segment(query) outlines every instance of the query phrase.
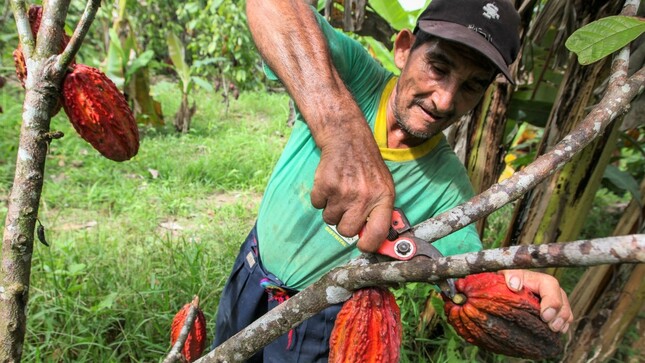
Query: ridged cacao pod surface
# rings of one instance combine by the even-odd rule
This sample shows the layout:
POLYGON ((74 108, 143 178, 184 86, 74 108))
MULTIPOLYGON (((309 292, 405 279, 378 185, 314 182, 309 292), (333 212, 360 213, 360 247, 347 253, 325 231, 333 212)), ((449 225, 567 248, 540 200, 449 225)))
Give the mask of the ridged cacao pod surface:
POLYGON ((467 276, 455 282, 457 293, 452 299, 443 294, 445 312, 449 323, 453 326, 457 333, 470 343, 492 352, 509 356, 533 359, 542 359, 553 358, 561 354, 563 347, 560 334, 552 331, 540 316, 540 302, 538 297, 527 289, 523 289, 519 292, 511 291, 507 286, 503 275, 496 273, 481 273, 467 276))
MULTIPOLYGON (((188 362, 192 362, 200 358, 206 345, 207 337, 206 321, 203 313, 199 307, 195 305, 197 310, 195 319, 191 330, 188 335, 181 353, 188 362)), ((177 340, 184 325, 187 316, 193 304, 197 304, 195 302, 184 305, 180 311, 174 317, 171 327, 171 346, 174 345, 177 340)))
POLYGON ((106 158, 116 161, 125 161, 136 155, 139 147, 139 135, 137 125, 132 112, 123 94, 119 91, 114 83, 100 70, 81 64, 73 65, 72 70, 65 78, 63 84, 63 107, 72 124, 81 137, 87 141, 106 158))
POLYGON ((391 363, 398 362, 400 349, 402 331, 399 308, 393 295, 387 288, 371 287, 355 291, 352 297, 344 303, 337 317, 330 339, 330 348, 329 363, 391 363))

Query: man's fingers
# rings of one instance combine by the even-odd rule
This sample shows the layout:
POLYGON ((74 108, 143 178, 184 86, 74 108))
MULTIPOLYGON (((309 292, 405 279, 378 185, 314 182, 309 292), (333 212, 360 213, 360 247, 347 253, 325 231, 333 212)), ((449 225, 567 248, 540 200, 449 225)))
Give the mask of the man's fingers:
POLYGON ((549 325, 550 329, 556 332, 566 332, 574 318, 571 309, 566 293, 561 288, 557 279, 550 275, 527 270, 507 270, 502 272, 505 276, 507 284, 511 290, 518 290, 524 287, 536 293, 540 296, 540 308, 542 320, 549 325))
POLYGON ((377 207, 373 209, 364 228, 363 233, 357 244, 358 249, 364 252, 372 253, 377 251, 380 246, 386 239, 391 223, 393 207, 384 205, 383 206, 377 207))
POLYGON ((310 194, 310 198, 312 206, 317 209, 325 209, 327 205, 327 194, 321 191, 321 188, 317 188, 315 183, 314 181, 314 186, 310 194))

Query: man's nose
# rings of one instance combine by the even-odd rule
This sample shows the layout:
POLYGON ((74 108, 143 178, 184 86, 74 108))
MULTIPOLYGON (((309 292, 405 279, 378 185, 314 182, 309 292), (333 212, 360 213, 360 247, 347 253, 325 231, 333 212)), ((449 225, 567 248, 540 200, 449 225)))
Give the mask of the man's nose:
POLYGON ((457 93, 459 89, 458 82, 446 80, 433 92, 432 98, 436 111, 445 114, 447 114, 455 111, 455 102, 458 95, 457 93))

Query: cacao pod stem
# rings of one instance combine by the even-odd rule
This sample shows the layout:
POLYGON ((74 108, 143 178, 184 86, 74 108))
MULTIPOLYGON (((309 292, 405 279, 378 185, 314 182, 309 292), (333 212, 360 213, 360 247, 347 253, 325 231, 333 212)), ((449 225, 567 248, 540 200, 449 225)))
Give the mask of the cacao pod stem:
POLYGON ((207 333, 204 314, 199 307, 199 299, 196 295, 192 302, 183 306, 181 310, 174 317, 171 327, 171 341, 172 349, 166 357, 163 362, 168 363, 184 359, 188 362, 192 362, 200 358, 205 347, 207 333))

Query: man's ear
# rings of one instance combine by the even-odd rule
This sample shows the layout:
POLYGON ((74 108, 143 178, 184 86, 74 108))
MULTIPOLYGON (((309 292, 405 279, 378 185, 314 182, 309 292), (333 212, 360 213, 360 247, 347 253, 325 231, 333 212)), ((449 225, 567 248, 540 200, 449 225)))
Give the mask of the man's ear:
POLYGON ((404 29, 399 32, 395 40, 394 45, 394 61, 397 67, 402 70, 407 62, 411 49, 415 39, 415 35, 408 29, 404 29))

